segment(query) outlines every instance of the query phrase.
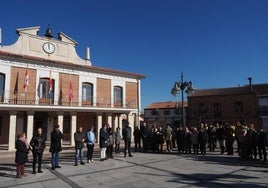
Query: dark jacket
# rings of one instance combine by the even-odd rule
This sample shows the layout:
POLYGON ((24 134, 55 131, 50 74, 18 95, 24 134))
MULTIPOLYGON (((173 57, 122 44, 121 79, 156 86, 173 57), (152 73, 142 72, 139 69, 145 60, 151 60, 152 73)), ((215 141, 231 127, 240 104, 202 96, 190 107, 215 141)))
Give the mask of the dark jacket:
POLYGON ((134 129, 133 133, 134 137, 134 141, 135 140, 139 141, 140 140, 142 135, 141 136, 141 132, 140 129, 136 126, 134 129))
POLYGON ((123 129, 123 139, 126 140, 131 140, 131 138, 132 132, 131 134, 132 130, 131 127, 127 126, 126 125, 123 129))
POLYGON ((54 130, 54 131, 51 132, 51 140, 50 149, 49 151, 53 153, 57 153, 61 151, 62 151, 61 142, 61 141, 63 138, 63 134, 59 131, 54 130))
POLYGON ((25 143, 19 139, 15 142, 15 147, 17 151, 16 150, 15 159, 15 163, 19 165, 22 165, 26 163, 27 161, 28 163, 28 154, 29 152, 27 148, 25 143))
POLYGON ((39 153, 43 153, 44 150, 46 146, 45 141, 45 139, 43 135, 42 135, 37 134, 33 136, 30 142, 30 144, 32 148, 32 150, 33 154, 34 152, 39 153))
POLYGON ((205 144, 207 142, 208 138, 208 133, 207 135, 206 131, 200 131, 198 135, 198 140, 199 144, 205 144))
POLYGON ((105 130, 102 128, 100 130, 100 143, 99 141, 100 148, 106 148, 107 146, 107 142, 109 137, 109 133, 105 130))
POLYGON ((78 131, 74 133, 75 147, 77 149, 82 149, 84 145, 83 139, 85 138, 85 134, 81 132, 78 131))

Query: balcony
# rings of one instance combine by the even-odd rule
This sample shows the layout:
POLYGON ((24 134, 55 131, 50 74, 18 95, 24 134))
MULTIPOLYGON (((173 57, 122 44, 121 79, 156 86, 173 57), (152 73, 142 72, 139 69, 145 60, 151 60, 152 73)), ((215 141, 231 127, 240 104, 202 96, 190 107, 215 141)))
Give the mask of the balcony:
POLYGON ((23 105, 50 106, 66 106, 77 107, 81 107, 108 108, 113 108, 132 109, 136 109, 138 108, 138 104, 136 99, 130 100, 123 100, 122 104, 117 104, 119 103, 114 104, 112 103, 113 99, 112 98, 98 97, 93 98, 91 101, 82 101, 82 96, 79 96, 79 100, 73 98, 70 101, 68 96, 58 95, 49 95, 44 98, 40 98, 38 93, 32 93, 30 92, 26 93, 16 94, 6 91, 3 92, 0 92, 0 105, 2 104, 15 105, 23 105))

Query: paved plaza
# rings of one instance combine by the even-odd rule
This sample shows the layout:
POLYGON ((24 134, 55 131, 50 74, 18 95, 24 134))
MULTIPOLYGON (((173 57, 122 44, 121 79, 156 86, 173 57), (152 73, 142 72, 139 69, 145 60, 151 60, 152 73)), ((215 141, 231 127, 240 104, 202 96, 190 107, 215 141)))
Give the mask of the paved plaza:
MULTIPOLYGON (((74 166, 74 150, 71 148, 64 150, 60 155, 60 163, 61 167, 51 172, 50 157, 48 151, 45 152, 44 157, 43 173, 31 174, 32 170, 30 161, 26 166, 26 177, 19 179, 16 178, 16 173, 14 161, 14 152, 0 151, 0 187, 37 188, 57 188, 80 187, 103 188, 108 187, 113 188, 137 188, 142 187, 146 188, 165 187, 169 188, 178 187, 211 187, 215 188, 226 187, 232 187, 236 188, 240 187, 247 188, 245 187, 255 188, 268 187, 268 164, 260 161, 241 161, 236 154, 234 156, 224 155, 220 155, 219 152, 209 153, 205 156, 200 155, 196 156, 187 154, 179 155, 175 152, 162 154, 152 153, 133 153, 134 157, 123 157, 123 153, 116 154, 114 159, 110 159, 103 162, 99 160, 99 154, 96 150, 94 157, 94 163, 87 163, 83 165, 74 166)), ((32 160, 32 155, 30 154, 28 159, 32 160)))

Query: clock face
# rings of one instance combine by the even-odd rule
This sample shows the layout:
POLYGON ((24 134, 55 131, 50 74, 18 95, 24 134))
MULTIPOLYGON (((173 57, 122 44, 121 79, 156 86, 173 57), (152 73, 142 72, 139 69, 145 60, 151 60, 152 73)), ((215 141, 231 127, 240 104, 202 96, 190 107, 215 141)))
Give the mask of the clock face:
POLYGON ((55 49, 55 47, 53 43, 47 42, 43 44, 43 49, 46 53, 50 54, 54 53, 55 49))

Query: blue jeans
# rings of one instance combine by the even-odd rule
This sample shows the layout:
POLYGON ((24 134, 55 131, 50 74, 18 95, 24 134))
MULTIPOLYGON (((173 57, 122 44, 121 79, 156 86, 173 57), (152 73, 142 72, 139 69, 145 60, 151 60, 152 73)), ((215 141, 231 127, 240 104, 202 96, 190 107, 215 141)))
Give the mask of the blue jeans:
POLYGON ((59 166, 58 161, 59 157, 59 153, 57 152, 53 153, 52 154, 52 158, 51 162, 52 168, 56 168, 54 167, 59 166))
POLYGON ((78 157, 80 159, 80 163, 84 162, 83 161, 83 148, 79 149, 75 149, 75 164, 79 163, 78 162, 78 157))

